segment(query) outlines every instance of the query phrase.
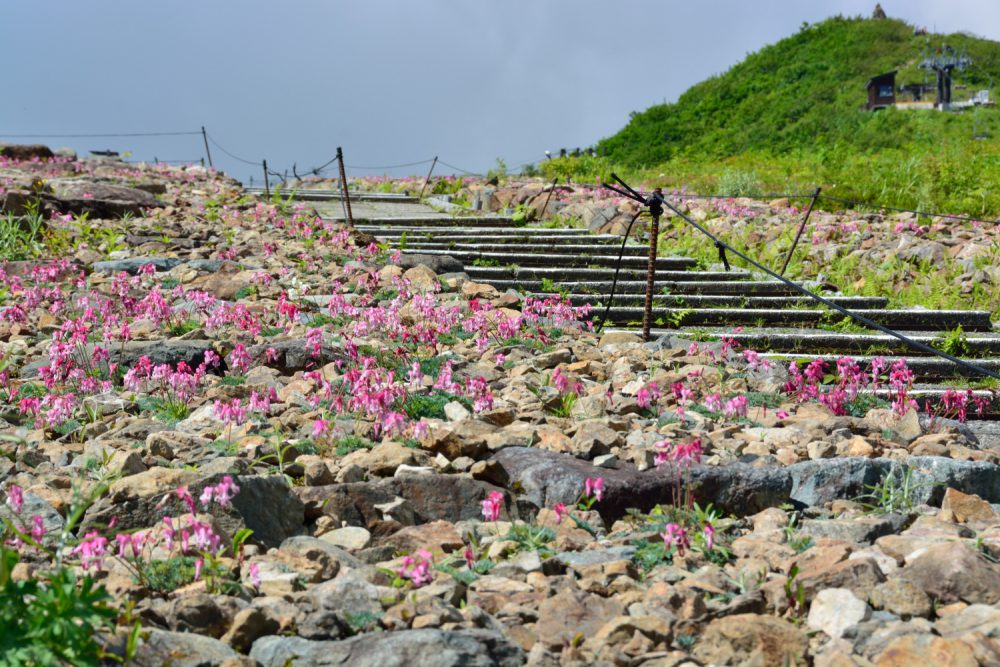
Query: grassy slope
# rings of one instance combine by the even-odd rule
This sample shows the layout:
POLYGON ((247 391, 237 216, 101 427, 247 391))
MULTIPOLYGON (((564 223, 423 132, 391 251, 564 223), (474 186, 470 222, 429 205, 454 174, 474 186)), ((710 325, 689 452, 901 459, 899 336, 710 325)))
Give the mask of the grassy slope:
POLYGON ((927 111, 885 111, 873 114, 859 111, 865 100, 864 82, 873 75, 899 68, 896 84, 923 81, 925 75, 916 67, 926 47, 948 43, 970 55, 975 66, 955 77, 974 91, 1000 81, 1000 43, 965 35, 914 36, 912 27, 900 21, 834 17, 748 56, 728 71, 691 87, 675 104, 659 105, 633 115, 626 128, 598 145, 607 151, 609 164, 670 185, 691 185, 704 190, 719 184, 716 178, 726 168, 753 172, 764 190, 821 186, 830 194, 863 199, 889 205, 935 207, 979 215, 1000 213, 1000 110, 994 108, 951 114, 927 111), (972 135, 986 131, 990 137, 976 141, 972 135))

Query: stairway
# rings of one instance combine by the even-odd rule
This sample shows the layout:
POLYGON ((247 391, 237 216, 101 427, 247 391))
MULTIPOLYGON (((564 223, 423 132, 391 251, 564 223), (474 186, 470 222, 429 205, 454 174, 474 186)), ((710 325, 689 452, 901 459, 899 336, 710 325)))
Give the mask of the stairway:
MULTIPOLYGON (((823 358, 833 363, 840 356, 849 355, 863 362, 880 355, 890 361, 903 357, 917 376, 919 383, 911 394, 920 401, 938 397, 949 388, 979 387, 975 393, 993 400, 985 420, 1000 420, 999 386, 943 359, 919 353, 892 336, 862 329, 838 313, 828 310, 771 277, 741 269, 727 271, 699 269, 693 259, 682 257, 659 257, 656 266, 653 336, 674 336, 675 342, 717 340, 724 335, 778 363, 823 358)), ((498 216, 448 216, 427 209, 424 214, 392 216, 384 205, 374 217, 355 214, 355 227, 407 253, 448 255, 462 262, 471 280, 538 296, 561 293, 575 305, 591 304, 595 322, 606 316, 605 330, 638 330, 642 319, 648 247, 638 243, 626 244, 611 309, 605 311, 621 247, 621 237, 582 230, 515 226, 511 219, 498 216)), ((964 350, 969 361, 994 372, 1000 372, 1000 332, 995 330, 988 311, 905 309, 889 309, 887 298, 833 296, 829 300, 927 345, 939 348, 950 332, 960 325, 965 333, 964 350)), ((339 205, 316 202, 321 215, 342 219, 339 205)), ((1000 423, 980 426, 1000 436, 1000 423)))

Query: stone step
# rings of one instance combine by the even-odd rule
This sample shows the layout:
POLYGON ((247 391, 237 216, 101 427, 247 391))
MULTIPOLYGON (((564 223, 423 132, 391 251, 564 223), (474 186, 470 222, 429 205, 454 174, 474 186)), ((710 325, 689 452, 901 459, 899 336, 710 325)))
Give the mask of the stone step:
POLYGON ((648 248, 636 245, 627 245, 623 248, 612 247, 608 244, 598 244, 573 242, 559 243, 488 243, 442 243, 408 239, 405 245, 405 250, 423 252, 433 250, 449 254, 462 253, 503 253, 548 254, 569 255, 574 259, 585 260, 592 256, 617 257, 621 253, 622 257, 642 257, 645 263, 648 256, 648 248), (613 252, 613 256, 607 254, 613 252))
MULTIPOLYGON (((777 281, 760 281, 745 279, 716 280, 714 276, 719 272, 700 272, 690 271, 679 274, 683 278, 694 278, 689 280, 662 280, 662 274, 658 274, 655 286, 657 293, 678 296, 703 294, 707 295, 754 296, 797 296, 798 292, 777 281)), ((553 280, 555 286, 572 292, 607 298, 611 290, 611 280, 566 282, 553 280)), ((645 280, 636 279, 644 276, 640 272, 623 270, 615 288, 615 300, 622 294, 645 295, 645 280)), ((512 280, 476 279, 490 284, 502 291, 509 289, 540 292, 543 288, 542 281, 531 279, 512 280)), ((750 278, 752 273, 736 274, 742 278, 750 278)), ((730 278, 735 272, 722 273, 730 278)))
MULTIPOLYGON (((494 267, 479 267, 466 265, 465 271, 473 281, 493 283, 505 280, 525 285, 531 281, 552 280, 558 284, 562 281, 600 281, 609 284, 615 273, 615 268, 564 268, 542 267, 510 268, 506 266, 494 267)), ((744 270, 722 271, 704 271, 666 270, 658 269, 656 275, 657 286, 665 286, 671 281, 743 281, 753 275, 744 270)), ((644 291, 646 271, 623 267, 619 274, 619 281, 641 281, 644 291)))
MULTIPOLYGON (((661 327, 666 323, 679 327, 710 325, 801 326, 817 327, 831 322, 831 311, 816 309, 784 309, 720 308, 716 309, 656 308, 653 312, 654 323, 661 327)), ((991 327, 989 311, 878 310, 864 311, 864 316, 881 325, 892 329, 929 330, 938 331, 951 329, 961 325, 965 331, 989 331, 991 327)), ((607 316, 609 323, 641 323, 643 314, 642 307, 615 307, 611 308, 607 316)), ((839 321, 841 317, 836 313, 834 322, 839 321)), ((603 309, 592 313, 603 315, 603 309)))
MULTIPOLYGON (((403 254, 443 255, 450 256, 464 263, 467 271, 473 268, 492 268, 512 266, 543 267, 610 267, 610 271, 618 265, 635 269, 647 267, 647 257, 625 256, 619 260, 619 256, 601 255, 580 256, 551 253, 458 251, 448 250, 423 250, 415 249, 412 253, 409 248, 403 254), (492 267, 475 266, 476 261, 496 265, 492 267)), ((658 270, 681 270, 697 265, 694 259, 680 257, 662 257, 657 259, 656 265, 658 270)))
MULTIPOLYGON (((710 308, 714 307, 741 308, 747 309, 757 307, 768 309, 801 307, 805 305, 811 305, 812 301, 805 297, 724 295, 689 295, 656 293, 654 297, 654 305, 677 308, 710 308)), ((860 310, 884 309, 889 301, 883 297, 827 297, 831 302, 846 308, 860 310)), ((608 304, 608 295, 575 294, 565 294, 574 306, 608 304)), ((644 293, 616 294, 613 300, 613 306, 640 306, 644 304, 645 297, 644 293)), ((552 293, 535 292, 531 296, 540 297, 549 297, 552 293)))
MULTIPOLYGON (((696 331, 684 331, 656 330, 655 335, 667 335, 690 340, 719 340, 722 334, 736 341, 744 348, 765 352, 861 355, 875 356, 880 355, 913 356, 922 354, 895 337, 880 333, 851 333, 827 331, 793 330, 747 330, 734 332, 730 326, 716 329, 707 328, 696 331)), ((984 332, 966 336, 962 356, 979 357, 1000 356, 1000 333, 984 332)), ((935 332, 899 330, 901 334, 915 341, 943 351, 948 331, 935 332)))

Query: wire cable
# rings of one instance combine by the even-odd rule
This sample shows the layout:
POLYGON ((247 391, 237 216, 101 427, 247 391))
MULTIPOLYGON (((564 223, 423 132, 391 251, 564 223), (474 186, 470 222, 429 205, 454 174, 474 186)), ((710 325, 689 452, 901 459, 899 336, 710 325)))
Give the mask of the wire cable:
MULTIPOLYGON (((655 198, 681 218, 711 240, 721 249, 728 250, 751 265, 815 301, 824 305, 871 328, 893 337, 916 350, 945 359, 977 374, 1000 379, 1000 375, 989 370, 914 340, 894 330, 888 328, 837 304, 778 274, 722 241, 662 197, 654 193, 655 198)), ((612 173, 612 177, 625 187, 629 192, 628 196, 646 206, 645 198, 612 173)), ((605 185, 611 189, 621 193, 619 189, 605 185)))
POLYGON ((345 164, 345 168, 360 170, 384 170, 408 167, 421 165, 429 163, 433 161, 433 158, 420 161, 394 165, 378 166, 365 166, 349 165, 345 164))
POLYGON ((1000 220, 990 220, 952 214, 948 214, 915 210, 874 204, 830 196, 821 194, 818 198, 854 206, 858 206, 886 211, 911 213, 922 216, 947 218, 957 220, 971 222, 978 222, 990 224, 1000 224, 1000 220))
POLYGON ((444 166, 467 175, 474 176, 482 176, 482 174, 465 170, 455 166, 447 163, 439 159, 438 163, 444 166))
POLYGON ((0 137, 11 138, 103 138, 128 137, 180 136, 200 135, 202 131, 178 131, 176 132, 151 132, 129 133, 107 133, 85 134, 0 134, 0 137))
POLYGON ((240 157, 232 153, 219 144, 210 134, 206 134, 209 141, 221 151, 229 157, 245 164, 254 166, 256 167, 261 165, 261 162, 250 161, 240 157))
POLYGON ((625 247, 633 225, 639 217, 645 211, 641 207, 638 212, 632 217, 624 235, 617 262, 606 309, 596 329, 598 332, 602 330, 605 324, 613 302, 625 247))

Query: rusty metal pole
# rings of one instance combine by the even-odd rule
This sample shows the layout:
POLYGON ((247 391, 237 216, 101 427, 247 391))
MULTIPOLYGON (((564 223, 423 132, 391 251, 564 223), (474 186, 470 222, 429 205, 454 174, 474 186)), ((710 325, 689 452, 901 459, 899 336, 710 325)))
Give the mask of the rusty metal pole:
POLYGON ((548 195, 546 199, 542 209, 538 217, 538 220, 543 220, 547 207, 555 188, 558 178, 559 177, 554 178, 548 195))
POLYGON ((343 198, 347 213, 347 221, 349 225, 353 226, 353 218, 344 163, 342 149, 341 147, 337 147, 337 158, 339 165, 339 171, 342 184, 343 198))
POLYGON ((649 341, 651 327, 653 294, 655 279, 659 225, 659 218, 663 211, 662 205, 659 200, 662 196, 662 189, 656 188, 652 196, 647 199, 646 203, 649 208, 652 218, 649 236, 649 249, 647 269, 647 275, 642 330, 643 341, 649 341))
POLYGON ((202 126, 201 131, 203 138, 205 148, 210 168, 214 168, 210 151, 209 146, 207 134, 206 130, 204 126, 202 126))
POLYGON ((778 275, 783 277, 807 223, 814 206, 821 192, 821 187, 817 187, 814 192, 803 219, 797 231, 796 235, 784 261, 783 265, 778 275))
POLYGON ((432 163, 424 183, 422 187, 418 198, 422 199, 426 188, 429 184, 429 180, 438 160, 438 156, 434 156, 432 163))
POLYGON ((265 197, 270 201, 270 192, 268 171, 266 159, 265 158, 262 162, 264 176, 265 192, 265 197))

